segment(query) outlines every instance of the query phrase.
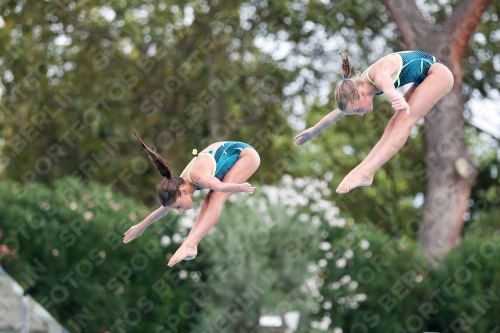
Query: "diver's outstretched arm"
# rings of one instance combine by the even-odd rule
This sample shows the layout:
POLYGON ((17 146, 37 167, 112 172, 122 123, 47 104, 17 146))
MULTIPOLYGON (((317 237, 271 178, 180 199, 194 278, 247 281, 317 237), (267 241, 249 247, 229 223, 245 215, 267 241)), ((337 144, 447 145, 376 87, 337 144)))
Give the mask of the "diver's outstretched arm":
POLYGON ((152 213, 145 219, 139 223, 133 226, 125 233, 123 241, 124 243, 128 243, 134 239, 140 236, 147 227, 161 218, 165 216, 169 211, 171 209, 163 206, 160 207, 152 213))
POLYGON ((294 137, 294 142, 295 146, 301 146, 306 142, 317 137, 319 134, 321 132, 329 126, 333 124, 346 115, 337 108, 329 113, 324 117, 314 126, 305 130, 294 137))

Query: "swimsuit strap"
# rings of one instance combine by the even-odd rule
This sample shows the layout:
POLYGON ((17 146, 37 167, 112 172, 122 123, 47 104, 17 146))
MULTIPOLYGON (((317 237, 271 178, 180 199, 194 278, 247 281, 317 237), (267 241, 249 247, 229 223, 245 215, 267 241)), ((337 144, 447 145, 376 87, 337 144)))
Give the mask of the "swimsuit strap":
POLYGON ((370 65, 362 74, 362 76, 364 76, 366 72, 366 76, 370 83, 371 82, 374 86, 375 84, 371 79, 369 76, 369 70, 371 67, 370 65))
POLYGON ((186 171, 189 167, 188 174, 188 180, 193 184, 196 186, 198 186, 198 184, 197 184, 190 179, 190 172, 194 163, 196 160, 198 156, 195 156, 188 164, 185 168, 181 174, 181 178, 186 171))
MULTIPOLYGON (((210 156, 214 164, 214 167, 212 175, 213 177, 215 174, 215 172, 217 167, 217 163, 214 156, 215 155, 211 155, 213 154, 209 152, 203 152, 198 155, 206 155, 210 156)), ((189 172, 188 174, 188 179, 189 177, 189 172)))
MULTIPOLYGON (((398 55, 400 60, 400 66, 398 71, 393 81, 393 83, 396 83, 396 81, 399 88, 400 79, 399 78, 401 72, 403 68, 403 61, 401 55, 397 53, 392 53, 398 55)), ((362 74, 363 77, 366 73, 366 77, 375 87, 376 85, 369 76, 369 71, 371 67, 370 65, 362 74)))
POLYGON ((201 155, 207 155, 211 156, 214 163, 214 170, 212 176, 216 175, 215 174, 216 167, 216 163, 215 159, 211 153, 207 152, 202 152, 197 155, 199 156, 194 157, 186 167, 181 174, 181 177, 185 172, 189 167, 189 169, 187 175, 189 181, 196 186, 199 187, 199 185, 190 179, 190 172, 197 158, 201 155))
MULTIPOLYGON (((372 67, 370 66, 369 68, 365 70, 362 74, 362 76, 364 76, 366 72, 366 76, 370 83, 371 82, 376 88, 376 85, 371 79, 368 74, 369 70, 372 67)), ((382 92, 378 92, 380 93, 376 93, 375 95, 380 95, 384 93, 382 92)))

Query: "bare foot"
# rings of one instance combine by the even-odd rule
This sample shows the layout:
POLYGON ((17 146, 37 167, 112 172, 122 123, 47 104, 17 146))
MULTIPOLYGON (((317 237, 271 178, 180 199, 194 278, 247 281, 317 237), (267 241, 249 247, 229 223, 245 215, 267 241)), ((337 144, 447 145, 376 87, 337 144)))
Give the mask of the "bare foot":
POLYGON ((339 185, 336 191, 338 193, 346 193, 353 189, 357 187, 364 186, 369 186, 372 184, 373 180, 373 175, 363 175, 361 171, 360 173, 359 171, 353 174, 348 174, 339 185))
POLYGON ((192 245, 182 244, 181 246, 175 253, 170 260, 168 264, 169 268, 173 266, 182 260, 191 260, 195 258, 197 254, 197 247, 192 245))

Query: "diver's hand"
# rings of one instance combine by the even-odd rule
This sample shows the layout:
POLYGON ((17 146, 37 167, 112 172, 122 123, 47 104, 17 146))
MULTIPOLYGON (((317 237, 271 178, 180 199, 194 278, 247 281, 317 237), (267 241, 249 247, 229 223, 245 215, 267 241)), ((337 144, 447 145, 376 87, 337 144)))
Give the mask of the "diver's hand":
POLYGON ((317 135, 312 127, 303 131, 294 137, 294 145, 298 147, 302 145, 306 142, 312 139, 316 139, 318 135, 318 133, 317 135))
POLYGON ((410 113, 410 109, 409 104, 408 104, 403 96, 397 96, 399 97, 394 97, 392 100, 392 108, 393 108, 397 111, 405 111, 409 114, 410 113))
POLYGON ((239 191, 247 194, 251 194, 254 193, 255 187, 254 187, 250 184, 247 182, 240 184, 239 185, 240 188, 239 191))
POLYGON ((144 228, 139 224, 132 226, 125 234, 123 241, 124 243, 128 243, 130 242, 141 235, 143 232, 145 228, 144 228))

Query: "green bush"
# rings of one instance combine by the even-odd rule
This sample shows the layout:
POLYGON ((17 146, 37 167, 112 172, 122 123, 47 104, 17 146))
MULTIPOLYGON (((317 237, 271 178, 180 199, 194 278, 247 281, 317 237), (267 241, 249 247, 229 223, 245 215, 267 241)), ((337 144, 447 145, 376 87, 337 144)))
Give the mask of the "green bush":
MULTIPOLYGON (((170 332, 204 331, 214 329, 230 332, 243 332, 258 328, 261 313, 267 311, 280 314, 296 310, 301 314, 299 326, 303 332, 310 332, 310 314, 316 303, 311 292, 311 280, 315 275, 313 264, 318 253, 319 231, 320 223, 326 223, 324 213, 336 215, 338 211, 317 193, 328 191, 324 182, 297 180, 293 185, 289 176, 281 187, 262 186, 260 192, 251 196, 236 194, 226 203, 219 223, 200 244, 198 257, 194 261, 182 262, 171 269, 166 266, 167 260, 179 245, 197 214, 196 210, 190 210, 181 215, 172 213, 167 217, 168 223, 158 222, 147 229, 141 237, 126 245, 121 242, 123 232, 149 214, 150 210, 117 193, 113 189, 93 183, 85 185, 71 178, 58 181, 53 189, 40 184, 20 185, 11 181, 0 183, 0 219, 6 245, 18 253, 15 258, 8 256, 2 258, 2 265, 21 285, 72 332, 118 332, 133 331, 165 333, 170 332)), ((200 204, 202 194, 193 198, 200 204)))
MULTIPOLYGON (((40 184, 21 185, 8 181, 0 183, 0 263, 24 288, 72 332, 218 332, 258 332, 262 313, 280 315, 290 311, 300 311, 299 332, 318 332, 328 330, 347 332, 391 332, 398 333, 432 331, 455 332, 499 332, 497 315, 500 311, 500 236, 498 232, 483 238, 469 235, 444 258, 438 268, 430 267, 417 243, 406 236, 392 237, 368 220, 355 224, 352 219, 339 218, 339 209, 321 198, 330 192, 325 182, 285 177, 277 187, 263 186, 253 195, 235 194, 226 204, 218 224, 200 244, 198 258, 168 268, 167 259, 175 252, 197 214, 196 210, 187 211, 183 215, 172 213, 146 230, 142 236, 127 245, 122 243, 123 232, 148 215, 151 210, 118 193, 112 188, 92 183, 84 185, 71 178, 59 180, 52 189, 40 184)), ((202 193, 194 198, 198 208, 202 193)))
POLYGON ((433 305, 433 315, 428 327, 430 331, 435 330, 454 332, 500 332, 500 321, 498 316, 500 312, 500 233, 498 229, 492 236, 484 237, 469 236, 464 238, 458 246, 449 253, 438 269, 432 271, 429 277, 432 281, 435 295, 433 305))
POLYGON ((323 213, 334 206, 317 196, 318 192, 327 191, 326 183, 322 182, 285 177, 279 186, 263 186, 252 196, 237 194, 231 197, 216 227, 216 232, 207 240, 201 243, 200 250, 204 253, 212 268, 212 272, 204 275, 204 287, 202 298, 205 304, 199 323, 192 332, 229 332, 233 333, 260 332, 259 319, 263 314, 280 316, 292 311, 300 312, 298 332, 312 332, 310 327, 312 311, 316 304, 314 293, 310 288, 316 275, 314 265, 321 236, 319 227, 324 218, 323 213))
MULTIPOLYGON (((150 210, 119 194, 111 188, 93 183, 84 186, 75 179, 68 178, 59 181, 51 188, 35 183, 25 186, 9 181, 0 183, 0 228, 3 232, 3 243, 16 253, 15 257, 7 256, 2 258, 1 264, 21 285, 32 296, 52 313, 57 320, 72 332, 121 332, 125 331, 160 332, 176 329, 183 332, 192 324, 200 308, 189 296, 196 290, 194 280, 186 278, 185 269, 191 266, 187 263, 171 268, 167 267, 168 257, 180 246, 168 238, 161 238, 177 233, 176 221, 178 216, 173 214, 151 226, 143 235, 129 244, 122 243, 123 232, 149 214, 150 210)), ((199 269, 204 263, 197 263, 199 269)))
POLYGON ((417 308, 424 300, 424 291, 429 285, 424 278, 426 274, 426 263, 425 258, 414 241, 405 237, 397 239, 390 236, 370 223, 355 224, 349 219, 348 227, 342 229, 338 228, 329 233, 325 240, 325 253, 318 263, 324 267, 321 274, 321 294, 324 298, 321 303, 322 308, 319 315, 323 322, 328 322, 330 327, 340 328, 345 332, 392 332, 406 325, 405 318, 411 322, 418 313, 417 308))
POLYGON ((346 229, 337 229, 325 239, 333 246, 324 255, 323 262, 321 294, 324 298, 321 312, 316 316, 331 327, 339 327, 345 332, 392 332, 396 333, 419 332, 500 332, 498 317, 500 310, 500 233, 487 238, 467 237, 443 259, 437 268, 428 265, 422 252, 416 242, 405 237, 392 238, 369 222, 357 225, 353 223, 346 229))

